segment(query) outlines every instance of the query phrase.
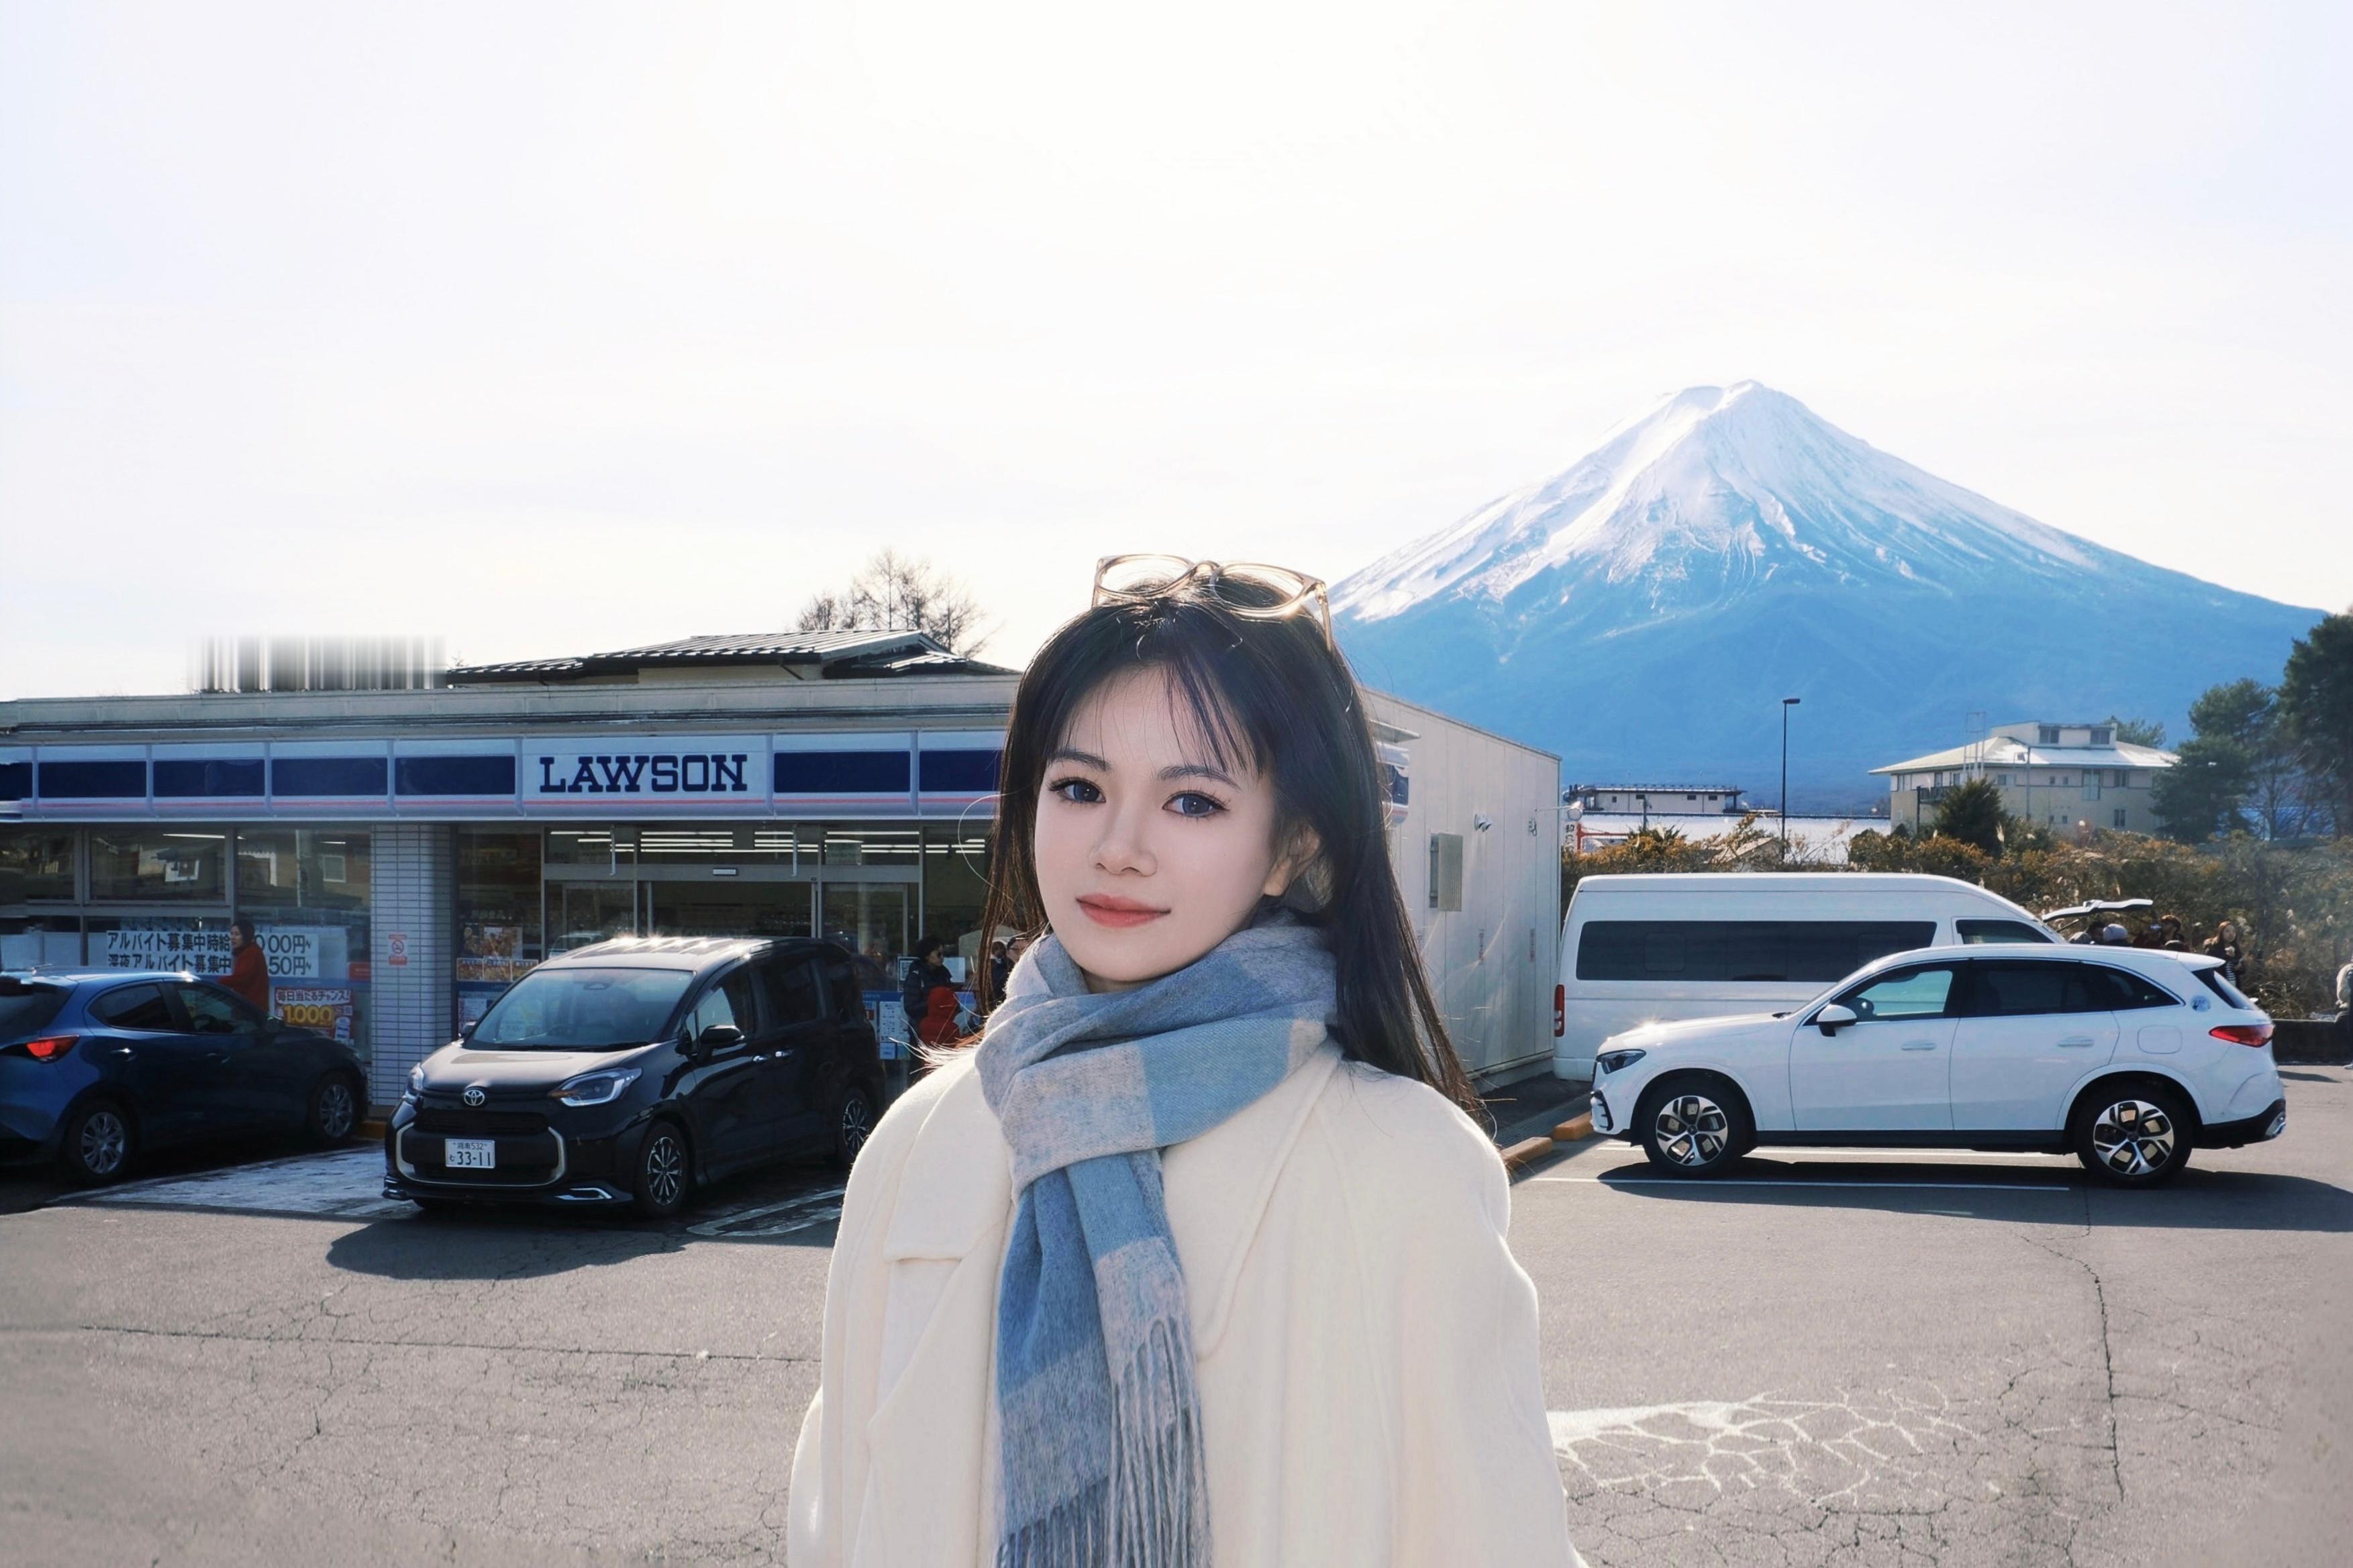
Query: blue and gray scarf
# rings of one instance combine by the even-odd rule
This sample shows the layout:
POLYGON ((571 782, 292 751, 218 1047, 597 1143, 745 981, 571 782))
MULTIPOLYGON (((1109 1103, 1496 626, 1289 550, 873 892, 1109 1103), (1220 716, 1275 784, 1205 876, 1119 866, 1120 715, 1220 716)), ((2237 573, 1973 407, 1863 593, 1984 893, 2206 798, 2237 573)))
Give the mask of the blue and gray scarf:
POLYGON ((997 1568, 1201 1568, 1210 1561, 1202 1432, 1186 1288, 1166 1208, 1159 1151, 1205 1132, 1271 1091, 1322 1041, 1335 1013, 1335 966, 1319 933, 1280 910, 1234 935, 1188 967, 1124 993, 1093 994, 1059 941, 1047 936, 1023 957, 977 1050, 977 1072, 1011 1148, 1018 1200, 998 1300, 997 1394, 1000 1433, 997 1568))

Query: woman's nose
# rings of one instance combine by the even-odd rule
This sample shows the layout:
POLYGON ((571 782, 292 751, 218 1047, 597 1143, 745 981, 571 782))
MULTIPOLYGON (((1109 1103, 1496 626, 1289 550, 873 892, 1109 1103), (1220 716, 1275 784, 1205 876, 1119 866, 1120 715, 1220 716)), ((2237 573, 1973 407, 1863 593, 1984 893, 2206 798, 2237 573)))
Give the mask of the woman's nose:
POLYGON ((1109 874, 1152 875, 1157 864, 1146 843, 1141 824, 1129 819, 1124 813, 1114 811, 1109 815, 1105 832, 1096 846, 1095 861, 1098 868, 1109 874))

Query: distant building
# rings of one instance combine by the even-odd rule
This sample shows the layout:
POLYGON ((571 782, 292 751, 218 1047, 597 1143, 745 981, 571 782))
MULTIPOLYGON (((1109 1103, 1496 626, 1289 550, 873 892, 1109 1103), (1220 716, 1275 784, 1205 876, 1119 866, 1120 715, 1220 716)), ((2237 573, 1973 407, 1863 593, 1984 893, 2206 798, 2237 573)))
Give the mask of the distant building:
POLYGON ((1917 832, 1934 826, 1943 802, 1955 787, 1977 778, 1988 779, 1999 788, 2006 812, 2052 830, 2105 829, 2148 833, 2158 826, 2151 802, 2155 778, 2177 762, 2175 754, 2155 748, 2117 741, 2113 724, 2026 721, 1995 726, 1985 740, 1872 770, 1890 780, 1890 820, 1917 832))
POLYGON ((1588 813, 1665 816, 1738 815, 1749 809, 1742 804, 1743 789, 1732 786, 1704 786, 1685 784, 1578 784, 1563 791, 1562 805, 1582 805, 1588 813))

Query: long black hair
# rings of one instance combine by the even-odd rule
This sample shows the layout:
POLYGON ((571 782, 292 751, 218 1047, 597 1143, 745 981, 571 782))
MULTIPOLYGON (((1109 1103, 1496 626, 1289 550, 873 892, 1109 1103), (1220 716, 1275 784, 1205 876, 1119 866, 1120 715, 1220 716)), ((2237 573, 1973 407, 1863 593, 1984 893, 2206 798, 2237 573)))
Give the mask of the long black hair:
POLYGON ((1045 921, 1034 862, 1034 822, 1048 756, 1063 742, 1075 710, 1109 679, 1138 669, 1164 670, 1220 767, 1250 766, 1269 779, 1277 795, 1277 845, 1315 843, 1319 851, 1283 901, 1324 933, 1336 964, 1338 1019, 1333 1034, 1345 1056, 1434 1088, 1480 1120, 1484 1115, 1436 1005, 1387 847, 1386 791, 1361 693, 1345 661, 1312 613, 1265 619, 1235 614, 1230 604, 1272 607, 1282 600, 1274 587, 1229 575, 1212 592, 1190 577, 1147 597, 1097 605, 1059 627, 1027 668, 1014 700, 1001 766, 983 930, 1042 934, 1045 921))

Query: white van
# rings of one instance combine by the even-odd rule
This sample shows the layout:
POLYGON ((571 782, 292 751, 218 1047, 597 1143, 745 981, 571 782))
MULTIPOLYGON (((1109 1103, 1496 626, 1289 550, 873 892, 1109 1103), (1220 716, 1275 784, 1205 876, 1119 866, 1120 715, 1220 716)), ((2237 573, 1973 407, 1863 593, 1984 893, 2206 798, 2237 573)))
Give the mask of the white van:
POLYGON ((1972 884, 1940 876, 1890 873, 1693 873, 1588 876, 1577 884, 1565 919, 1555 1003, 1554 1073, 1562 1079, 1588 1079, 1598 1047, 1612 1035, 1649 1023, 1779 1010, 1798 1005, 1878 957, 1915 948, 1988 942, 2059 942, 2061 938, 2021 907, 1972 884))

